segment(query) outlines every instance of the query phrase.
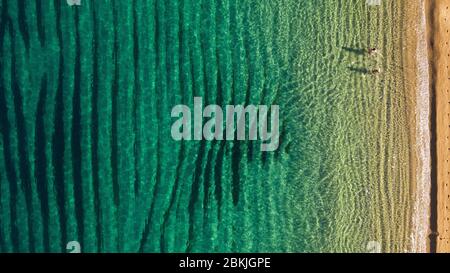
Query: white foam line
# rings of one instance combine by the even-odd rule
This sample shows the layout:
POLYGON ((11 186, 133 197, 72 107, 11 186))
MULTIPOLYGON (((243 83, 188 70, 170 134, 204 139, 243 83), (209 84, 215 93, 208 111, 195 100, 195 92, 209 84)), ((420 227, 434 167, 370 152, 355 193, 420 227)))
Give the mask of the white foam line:
POLYGON ((431 139, 430 132, 430 93, 428 47, 427 40, 422 37, 427 37, 425 0, 420 0, 422 5, 419 24, 417 30, 417 68, 418 84, 416 94, 416 154, 418 161, 416 173, 417 183, 414 201, 412 232, 411 230, 411 252, 427 252, 430 215, 431 173, 431 154, 430 143, 431 139))

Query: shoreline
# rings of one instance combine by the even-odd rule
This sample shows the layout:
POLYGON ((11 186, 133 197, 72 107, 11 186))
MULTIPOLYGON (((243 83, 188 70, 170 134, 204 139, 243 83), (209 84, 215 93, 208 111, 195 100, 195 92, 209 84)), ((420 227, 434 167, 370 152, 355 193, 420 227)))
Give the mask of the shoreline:
POLYGON ((431 186, 431 156, 430 151, 431 147, 430 122, 430 94, 429 81, 430 77, 427 39, 422 38, 429 34, 427 30, 427 0, 421 0, 407 10, 411 15, 409 20, 414 20, 414 22, 408 22, 408 26, 412 25, 417 27, 407 28, 407 40, 411 40, 412 45, 406 53, 407 67, 414 67, 414 69, 406 69, 406 78, 412 83, 413 89, 411 93, 413 104, 413 110, 411 114, 411 124, 413 125, 411 129, 411 144, 417 148, 412 150, 411 161, 412 171, 411 176, 413 180, 411 184, 411 189, 413 201, 412 213, 411 240, 410 252, 416 252, 421 253, 428 252, 432 249, 428 235, 430 232, 430 208, 431 198, 430 194, 431 186))
POLYGON ((434 135, 432 152, 433 154, 433 187, 431 193, 433 200, 431 207, 431 224, 433 238, 430 246, 434 247, 431 252, 446 253, 450 252, 450 189, 449 185, 450 175, 450 78, 450 48, 449 44, 450 38, 450 0, 431 1, 427 0, 429 11, 428 29, 430 37, 430 61, 432 72, 431 90, 433 100, 432 107, 435 111, 431 117, 432 123, 432 131, 434 135))

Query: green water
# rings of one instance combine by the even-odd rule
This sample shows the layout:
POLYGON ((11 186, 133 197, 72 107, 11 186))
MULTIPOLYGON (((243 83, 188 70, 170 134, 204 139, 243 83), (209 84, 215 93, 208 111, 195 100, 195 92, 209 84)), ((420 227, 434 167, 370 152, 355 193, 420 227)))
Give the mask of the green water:
POLYGON ((370 241, 380 241, 384 251, 403 251, 409 247, 412 199, 409 140, 411 100, 402 67, 402 56, 405 1, 386 0, 381 7, 368 8, 363 0, 204 0, 82 1, 81 7, 70 7, 63 1, 4 0, 0 5, 0 252, 65 252, 67 241, 79 241, 84 252, 363 252, 370 241), (179 104, 192 105, 194 96, 202 97, 205 104, 229 104, 280 105, 281 145, 276 152, 260 152, 260 142, 240 141, 196 141, 176 142, 170 137, 172 107, 179 104), (370 46, 377 47, 381 53, 369 58, 363 51, 370 46), (375 67, 383 70, 378 77, 365 72, 375 67))

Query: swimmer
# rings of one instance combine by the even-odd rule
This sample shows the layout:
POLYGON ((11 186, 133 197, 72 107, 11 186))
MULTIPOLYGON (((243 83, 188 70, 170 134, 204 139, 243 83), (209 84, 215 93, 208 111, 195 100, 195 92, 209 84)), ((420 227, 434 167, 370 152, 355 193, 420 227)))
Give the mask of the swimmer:
POLYGON ((377 48, 369 48, 368 50, 368 54, 372 56, 373 55, 377 54, 378 52, 377 48))
POLYGON ((375 75, 380 74, 381 73, 381 69, 377 68, 376 68, 372 70, 371 69, 370 74, 375 75))

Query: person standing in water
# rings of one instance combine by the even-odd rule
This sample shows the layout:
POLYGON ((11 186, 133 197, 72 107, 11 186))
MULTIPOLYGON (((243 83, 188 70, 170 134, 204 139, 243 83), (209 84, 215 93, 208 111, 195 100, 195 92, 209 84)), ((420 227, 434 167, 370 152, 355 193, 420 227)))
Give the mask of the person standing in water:
POLYGON ((377 68, 376 68, 372 70, 371 73, 372 75, 376 75, 381 73, 381 69, 377 68))
POLYGON ((378 52, 377 48, 369 48, 368 50, 368 54, 371 56, 377 54, 378 52))

